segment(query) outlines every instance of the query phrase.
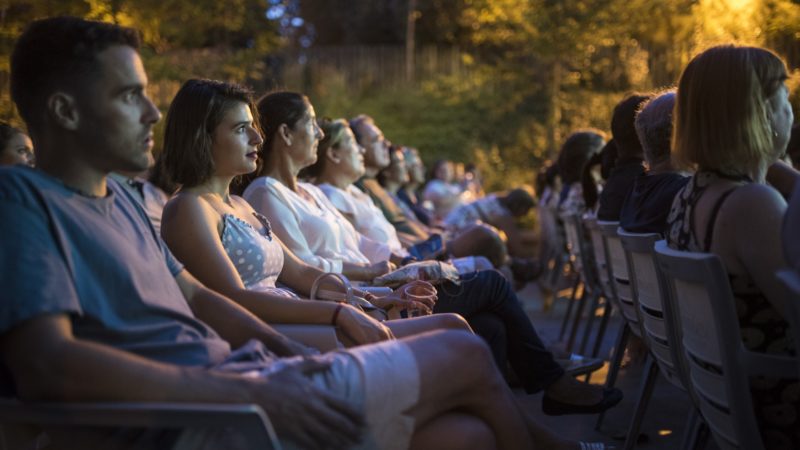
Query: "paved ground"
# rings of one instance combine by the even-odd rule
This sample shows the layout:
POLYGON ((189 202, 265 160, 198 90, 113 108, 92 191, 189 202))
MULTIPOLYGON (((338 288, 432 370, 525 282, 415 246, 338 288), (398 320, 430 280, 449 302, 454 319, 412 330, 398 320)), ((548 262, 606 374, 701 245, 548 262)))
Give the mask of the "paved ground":
MULTIPOLYGON (((644 364, 632 364, 620 372, 617 384, 624 392, 625 398, 621 403, 606 414, 603 426, 599 432, 594 430, 597 415, 549 417, 541 413, 541 394, 529 396, 519 390, 519 394, 541 421, 564 435, 587 441, 600 441, 621 448, 634 410, 644 367, 644 364)), ((649 407, 644 416, 640 438, 636 448, 647 449, 679 449, 689 410, 689 400, 686 394, 660 377, 655 388, 649 407)), ((540 335, 546 342, 550 342, 557 346, 559 330, 569 299, 556 300, 549 311, 545 311, 543 294, 536 284, 530 283, 518 294, 540 335)), ((613 346, 621 318, 615 316, 610 323, 600 353, 607 358, 613 346)), ((603 384, 605 380, 608 365, 596 373, 591 378, 592 383, 603 384)), ((715 445, 709 444, 708 449, 713 449, 715 445)))

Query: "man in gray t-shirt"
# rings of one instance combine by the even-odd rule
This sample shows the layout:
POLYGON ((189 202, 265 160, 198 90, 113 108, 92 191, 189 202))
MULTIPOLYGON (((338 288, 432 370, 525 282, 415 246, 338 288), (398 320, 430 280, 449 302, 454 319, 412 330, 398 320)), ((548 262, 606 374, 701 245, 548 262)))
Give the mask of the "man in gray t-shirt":
MULTIPOLYGON (((62 16, 33 22, 18 39, 11 58, 11 94, 35 144, 37 169, 0 169, 0 279, 3 307, 0 311, 0 351, 3 373, 11 376, 12 394, 23 400, 72 401, 152 401, 256 404, 267 412, 280 438, 302 448, 407 448, 411 441, 420 448, 463 447, 531 448, 530 437, 539 437, 546 448, 577 446, 553 436, 524 417, 494 365, 487 347, 476 336, 456 331, 436 332, 313 357, 277 358, 265 348, 281 356, 302 355, 308 350, 282 335, 231 300, 203 286, 175 261, 129 193, 107 177, 111 171, 136 172, 146 169, 159 112, 146 94, 147 78, 138 53, 138 35, 131 29, 62 16)), ((66 445, 72 448, 88 448, 76 439, 66 445)))

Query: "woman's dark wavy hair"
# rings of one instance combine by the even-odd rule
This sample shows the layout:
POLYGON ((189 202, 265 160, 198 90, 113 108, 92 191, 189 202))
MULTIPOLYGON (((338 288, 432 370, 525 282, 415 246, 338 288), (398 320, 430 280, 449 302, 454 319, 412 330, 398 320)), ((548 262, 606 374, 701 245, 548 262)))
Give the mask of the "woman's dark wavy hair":
POLYGON ((600 150, 605 143, 603 133, 598 130, 589 129, 573 132, 562 145, 557 162, 563 185, 571 184, 580 181, 584 167, 591 157, 600 150))
POLYGON ((252 173, 240 177, 232 183, 231 192, 236 195, 241 195, 249 184, 256 178, 263 175, 264 164, 272 149, 277 131, 282 123, 293 129, 306 113, 310 104, 309 99, 304 95, 296 92, 280 91, 267 94, 258 99, 254 113, 264 140, 260 149, 257 169, 252 173))
POLYGON ((251 90, 239 85, 206 79, 192 79, 183 84, 173 100, 167 114, 163 152, 163 166, 171 181, 185 187, 192 187, 203 183, 211 177, 214 171, 214 165, 211 151, 214 131, 222 121, 226 113, 237 103, 244 103, 249 106, 254 116, 254 123, 258 124, 257 112, 254 107, 251 90))

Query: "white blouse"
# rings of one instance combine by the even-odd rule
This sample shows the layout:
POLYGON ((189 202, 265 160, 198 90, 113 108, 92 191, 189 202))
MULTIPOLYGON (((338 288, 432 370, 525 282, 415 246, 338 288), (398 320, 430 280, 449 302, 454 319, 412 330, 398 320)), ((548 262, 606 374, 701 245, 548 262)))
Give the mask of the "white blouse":
POLYGON ((408 254, 399 240, 396 229, 386 218, 383 213, 367 194, 352 184, 343 190, 326 182, 318 186, 334 206, 342 213, 353 217, 355 227, 358 232, 375 241, 385 243, 396 254, 403 256, 408 254))
POLYGON ((314 201, 310 202, 272 177, 259 177, 246 188, 243 196, 255 210, 268 218, 274 232, 289 249, 303 261, 324 271, 341 273, 343 262, 365 264, 388 260, 391 252, 387 245, 372 240, 358 233, 349 221, 338 212, 318 187, 308 183, 298 183, 298 189, 303 189, 314 201))

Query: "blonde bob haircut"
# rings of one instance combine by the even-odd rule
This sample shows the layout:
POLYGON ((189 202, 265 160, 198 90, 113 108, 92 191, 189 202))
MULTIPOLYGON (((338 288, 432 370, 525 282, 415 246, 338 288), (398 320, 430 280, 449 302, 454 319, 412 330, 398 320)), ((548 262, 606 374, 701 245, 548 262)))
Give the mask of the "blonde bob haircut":
POLYGON ((681 167, 699 170, 714 170, 730 175, 750 175, 761 171, 778 156, 773 143, 773 134, 769 114, 768 99, 778 91, 787 77, 786 65, 775 53, 762 48, 727 45, 711 48, 694 57, 684 70, 680 78, 674 115, 673 160, 681 167))

